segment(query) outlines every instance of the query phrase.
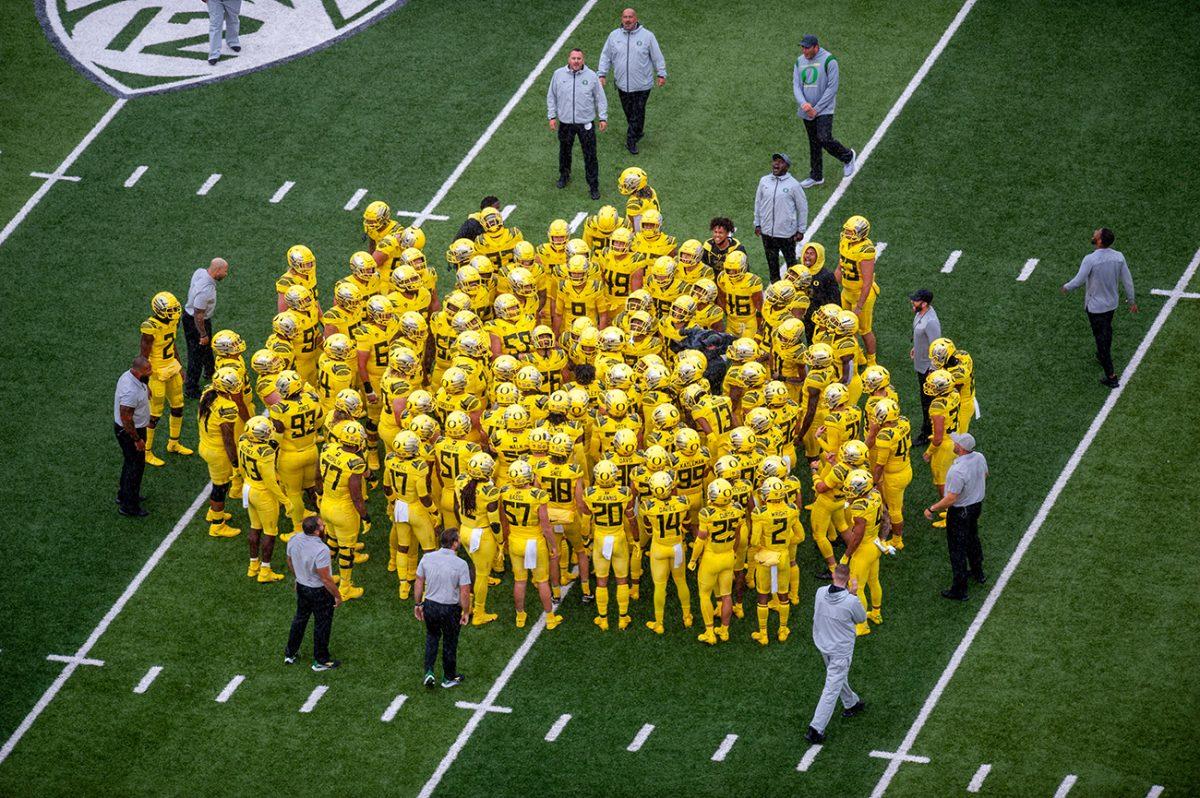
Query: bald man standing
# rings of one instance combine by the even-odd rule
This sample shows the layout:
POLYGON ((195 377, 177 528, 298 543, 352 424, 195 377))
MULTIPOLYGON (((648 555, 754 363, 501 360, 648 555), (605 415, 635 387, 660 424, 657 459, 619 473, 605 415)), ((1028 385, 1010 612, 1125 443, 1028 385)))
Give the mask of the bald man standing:
POLYGON ((197 269, 192 276, 185 306, 185 314, 182 325, 187 345, 188 359, 184 388, 185 396, 198 400, 201 393, 201 384, 210 380, 214 371, 214 355, 211 347, 212 325, 211 319, 215 311, 217 299, 216 284, 229 275, 230 266, 225 259, 218 257, 213 259, 208 267, 197 269))
POLYGON ((638 142, 644 135, 645 108, 651 90, 655 83, 661 88, 665 83, 667 74, 664 57, 654 34, 640 24, 636 11, 632 7, 622 10, 620 26, 610 33, 602 50, 597 71, 602 87, 612 72, 627 121, 626 147, 631 154, 638 154, 638 142))

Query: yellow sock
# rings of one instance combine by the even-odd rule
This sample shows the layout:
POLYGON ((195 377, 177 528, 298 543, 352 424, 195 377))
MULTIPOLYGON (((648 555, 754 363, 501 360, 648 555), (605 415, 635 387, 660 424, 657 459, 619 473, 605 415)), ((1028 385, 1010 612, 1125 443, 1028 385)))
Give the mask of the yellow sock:
POLYGON ((654 605, 655 619, 657 623, 662 624, 665 610, 666 592, 666 583, 656 583, 654 589, 653 603, 654 605))
POLYGON ((406 573, 406 579, 413 579, 415 576, 419 558, 419 550, 418 545, 414 542, 410 547, 407 554, 406 573))
POLYGON ((148 427, 146 431, 145 450, 148 452, 152 450, 156 431, 156 427, 148 427))
POLYGON ((477 569, 474 587, 474 613, 481 614, 485 612, 486 600, 488 589, 488 581, 489 575, 485 569, 477 569))
POLYGON ((789 568, 790 589, 789 592, 789 599, 794 603, 798 602, 799 579, 799 569, 798 564, 794 563, 789 568))
POLYGON ((814 534, 813 538, 823 558, 828 562, 833 556, 833 549, 830 541, 826 535, 822 534, 814 534))
POLYGON ((169 436, 171 440, 178 440, 181 432, 183 419, 182 416, 169 415, 169 436))
POLYGON ((770 611, 768 606, 763 604, 756 604, 759 629, 759 631, 765 635, 767 631, 768 620, 770 611))
POLYGON ((678 595, 682 610, 682 614, 686 617, 691 615, 691 596, 689 587, 686 580, 686 573, 681 571, 675 582, 678 595))
POLYGON ((609 592, 607 586, 597 586, 595 594, 597 613, 600 616, 606 616, 608 610, 609 592))
POLYGON ((347 589, 352 586, 353 558, 353 551, 350 550, 351 554, 350 559, 341 559, 342 564, 339 568, 340 584, 343 590, 347 589))
POLYGON ((627 615, 629 606, 630 589, 629 585, 625 584, 617 586, 617 604, 620 615, 627 615))
POLYGON ((215 510, 210 506, 207 511, 205 520, 210 523, 219 523, 224 520, 223 514, 215 510))
POLYGON ((707 629, 711 630, 715 611, 711 596, 707 591, 702 591, 700 597, 700 613, 704 624, 707 629))
MULTIPOLYGON (((640 545, 635 544, 630 551, 630 578, 632 582, 637 583, 640 581, 643 572, 642 565, 642 550, 640 545)), ((149 442, 146 447, 149 448, 149 442)))
POLYGON ((787 626, 790 613, 790 604, 786 602, 780 602, 777 611, 779 615, 779 622, 781 627, 787 626))

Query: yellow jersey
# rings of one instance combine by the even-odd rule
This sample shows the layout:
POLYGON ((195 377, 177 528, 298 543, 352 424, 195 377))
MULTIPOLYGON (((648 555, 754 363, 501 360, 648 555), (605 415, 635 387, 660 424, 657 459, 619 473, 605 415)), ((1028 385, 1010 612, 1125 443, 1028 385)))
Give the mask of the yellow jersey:
POLYGON ((653 259, 665 255, 671 255, 676 249, 676 237, 659 232, 652 237, 648 237, 644 232, 638 232, 634 238, 630 248, 634 254, 648 259, 653 259))
POLYGON ((141 323, 140 332, 144 335, 149 335, 153 338, 148 358, 152 371, 157 376, 166 378, 181 370, 176 341, 179 319, 167 320, 152 316, 141 323))
POLYGON ((530 364, 537 368, 542 377, 542 386, 550 393, 558 390, 564 383, 562 372, 567 364, 567 357, 565 351, 557 346, 549 350, 534 350, 524 355, 521 360, 530 364))
POLYGON ((658 198, 655 190, 648 185, 629 195, 626 202, 626 226, 634 228, 633 220, 649 209, 661 210, 658 198))
POLYGON ((595 537, 600 538, 603 534, 624 531, 626 513, 632 498, 632 492, 628 487, 620 486, 609 488, 592 486, 585 489, 583 499, 591 514, 595 531, 595 537))
POLYGON ((684 293, 686 286, 681 276, 676 275, 672 282, 664 286, 654 279, 648 280, 644 286, 654 301, 654 313, 659 319, 664 321, 670 318, 670 312, 673 302, 684 293))
POLYGON ((239 466, 244 476, 245 481, 255 488, 264 491, 284 505, 289 501, 278 481, 276 469, 277 448, 271 443, 260 443, 252 441, 243 436, 239 441, 237 446, 239 466))
POLYGON ((485 329, 491 335, 496 337, 501 342, 501 354, 509 355, 518 357, 530 352, 532 348, 532 332, 536 324, 535 318, 528 315, 523 315, 514 321, 496 319, 488 323, 485 329))
POLYGON ((651 536, 653 545, 672 546, 683 542, 684 524, 690 509, 688 500, 679 496, 672 496, 666 499, 660 499, 652 497, 646 498, 639 508, 639 515, 643 530, 651 536))
POLYGON ((356 343, 358 352, 367 354, 366 367, 368 378, 376 383, 388 366, 391 341, 396 331, 396 326, 394 322, 383 328, 372 322, 364 322, 356 331, 356 343))
POLYGON ((508 486, 501 490, 499 500, 499 513, 507 523, 509 534, 517 539, 529 539, 541 534, 539 518, 539 508, 546 504, 549 498, 546 491, 534 486, 520 488, 508 486))
POLYGON ((219 451, 224 451, 224 441, 221 431, 221 427, 226 424, 230 425, 234 432, 236 446, 237 427, 240 421, 240 417, 236 403, 226 396, 218 394, 209 407, 207 414, 200 413, 198 427, 201 444, 219 451))
POLYGON ((752 511, 752 532, 751 545, 763 550, 773 551, 780 554, 785 566, 793 544, 802 538, 803 530, 797 509, 793 506, 779 502, 770 502, 752 511))
POLYGON ((697 494, 704 490, 706 482, 706 474, 711 457, 708 449, 702 447, 693 455, 676 454, 675 470, 678 490, 682 493, 697 494))
POLYGON ((863 537, 859 544, 858 548, 874 545, 873 541, 879 537, 883 508, 881 494, 876 490, 872 489, 866 496, 856 497, 849 502, 848 509, 848 519, 852 527, 859 518, 865 522, 863 537))
POLYGON ((315 447, 321 412, 320 398, 313 392, 303 389, 298 396, 288 399, 282 399, 267 409, 269 417, 280 422, 283 426, 280 442, 280 451, 297 452, 315 447))
POLYGON ((357 374, 356 370, 350 361, 337 360, 323 354, 318 362, 317 385, 318 392, 323 404, 330 406, 336 396, 340 391, 350 387, 354 384, 357 374))
POLYGON ((581 317, 587 317, 598 324, 599 320, 600 305, 604 298, 604 285, 598 278, 589 278, 580 286, 568 279, 559 280, 556 300, 558 312, 562 318, 561 325, 562 329, 570 329, 575 319, 581 317))
POLYGON ((397 499, 409 504, 421 503, 421 499, 430 495, 430 481, 431 473, 428 461, 420 456, 404 460, 399 454, 392 452, 386 456, 384 466, 384 482, 385 494, 391 499, 397 499))
POLYGON ((872 451, 872 462, 876 465, 882 465, 885 473, 899 473, 911 468, 910 456, 912 443, 910 421, 902 415, 893 426, 883 426, 877 433, 872 451))
POLYGON ((929 409, 929 416, 931 421, 938 416, 946 419, 943 429, 943 446, 949 439, 949 435, 958 430, 958 417, 961 410, 960 398, 958 393, 952 392, 945 396, 933 397, 929 409))
POLYGON ((325 326, 330 328, 329 335, 339 333, 347 335, 354 339, 350 331, 362 321, 361 311, 352 312, 343 307, 335 306, 325 310, 322 314, 322 321, 325 326))
POLYGON ((367 471, 367 463, 360 455, 346 450, 335 443, 330 442, 323 447, 319 460, 319 467, 322 483, 322 503, 331 503, 341 505, 353 505, 350 490, 350 479, 355 475, 364 475, 367 471))
POLYGON ((442 485, 447 487, 453 485, 460 476, 465 475, 467 464, 474 455, 482 450, 479 445, 469 441, 444 437, 434 445, 437 473, 442 485))
POLYGON ((763 289, 762 280, 758 275, 748 272, 741 275, 735 280, 727 273, 723 272, 716 281, 723 294, 723 309, 729 321, 754 319, 757 314, 754 303, 754 297, 761 294, 763 289))
POLYGON ((429 310, 432 300, 432 295, 429 289, 422 286, 415 291, 410 292, 396 291, 387 294, 387 297, 392 304, 394 313, 398 316, 406 312, 413 311, 420 313, 424 317, 428 318, 429 310))
POLYGON ((477 483, 475 496, 474 511, 469 514, 464 506, 463 492, 472 479, 463 472, 454 479, 453 486, 457 502, 460 524, 465 529, 490 529, 493 524, 499 525, 499 501, 500 489, 490 481, 477 483))
POLYGON ((724 506, 707 506, 701 509, 698 514, 700 531, 706 535, 708 540, 704 551, 716 554, 733 551, 738 541, 738 536, 744 522, 746 512, 742 505, 735 503, 724 506))
POLYGON ((617 227, 610 231, 606 232, 601 229, 598 222, 598 215, 594 214, 587 217, 583 226, 582 238, 588 246, 591 254, 595 255, 608 248, 613 233, 617 229, 624 226, 623 222, 619 219, 617 227))
POLYGON ((824 435, 820 440, 820 447, 826 452, 837 452, 843 444, 850 440, 863 440, 863 423, 862 414, 857 406, 848 404, 838 409, 828 411, 823 419, 824 435))
POLYGON ((884 396, 871 395, 867 396, 863 412, 863 416, 868 422, 874 418, 874 411, 875 407, 881 399, 886 398, 893 400, 899 404, 899 398, 897 393, 890 384, 884 390, 884 396))
POLYGON ((646 264, 646 260, 629 251, 619 255, 606 249, 597 256, 601 277, 604 283, 611 308, 624 307, 624 301, 631 291, 632 276, 646 264))
POLYGON ((438 371, 444 371, 449 365, 454 353, 454 344, 458 334, 451 325, 449 311, 442 310, 432 315, 429 325, 429 332, 433 339, 434 359, 434 368, 438 371))
POLYGON ((535 474, 539 485, 547 494, 549 507, 558 510, 573 510, 575 506, 574 494, 575 486, 583 475, 583 468, 578 464, 569 460, 563 463, 555 463, 548 460, 536 465, 535 474))
POLYGON ((283 294, 294 285, 299 285, 305 287, 311 292, 314 303, 318 302, 318 292, 316 272, 315 268, 306 273, 296 272, 290 268, 275 281, 275 289, 278 294, 283 294))
POLYGON ((523 235, 517 227, 502 227, 498 230, 491 233, 486 232, 475 238, 476 252, 490 258, 500 272, 506 272, 513 259, 513 251, 517 243, 524 240, 523 235))
MULTIPOLYGON (((862 286, 861 263, 865 261, 873 261, 876 256, 876 249, 870 238, 851 243, 844 240, 839 242, 839 267, 841 271, 841 280, 843 288, 852 292, 861 291, 862 286)), ((877 279, 873 283, 878 284, 877 279)))

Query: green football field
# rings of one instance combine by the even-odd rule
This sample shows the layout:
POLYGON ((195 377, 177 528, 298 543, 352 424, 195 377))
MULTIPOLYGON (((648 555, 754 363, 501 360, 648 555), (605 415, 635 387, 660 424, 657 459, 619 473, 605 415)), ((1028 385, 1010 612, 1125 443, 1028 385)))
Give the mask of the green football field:
MULTIPOLYGON (((649 574, 629 631, 600 633, 572 588, 558 629, 514 628, 510 580, 488 594, 501 622, 463 633, 461 690, 427 692, 420 686, 422 629, 386 571, 386 532, 365 537, 372 561, 354 570, 367 595, 337 611, 332 648, 345 666, 325 675, 282 665, 281 651, 294 603, 290 581, 265 587, 245 578, 245 539, 212 540, 202 519, 208 476, 201 459, 173 457, 146 475, 148 519, 122 519, 111 504, 120 462, 109 424, 113 384, 135 353, 151 295, 165 289, 184 297, 191 270, 218 254, 235 266, 222 288, 217 320, 257 348, 268 333, 286 247, 303 242, 316 252, 321 286, 328 291, 360 244, 362 207, 376 197, 424 221, 432 264, 483 194, 497 194, 527 238, 541 242, 550 219, 594 212, 577 158, 575 182, 556 191, 556 143, 544 120, 548 74, 579 43, 592 65, 622 6, 610 0, 475 4, 413 0, 326 49, 230 80, 119 100, 82 76, 50 43, 30 1, 0 5, 0 256, 5 408, 0 427, 9 474, 0 488, 9 538, 0 649, 0 795, 166 795, 332 790, 367 795, 891 795, 1124 796, 1200 794, 1194 727, 1200 712, 1198 430, 1191 404, 1200 372, 1200 215, 1195 109, 1200 106, 1200 9, 1178 3, 923 2, 649 2, 636 7, 668 58, 668 85, 652 94, 641 156, 625 153, 619 101, 610 92, 611 129, 600 137, 602 202, 620 203, 614 179, 629 164, 646 168, 661 198, 669 234, 705 239, 710 216, 732 216, 760 274, 765 264, 750 227, 754 186, 780 148, 803 170, 808 148, 789 87, 800 34, 813 30, 840 60, 837 136, 866 156, 851 182, 827 159, 825 185, 808 192, 816 239, 832 250, 843 218, 862 212, 886 249, 879 262, 878 345, 909 413, 920 412, 908 354, 912 289, 932 288, 945 333, 975 356, 981 416, 971 427, 992 468, 982 526, 989 583, 962 605, 937 596, 950 580, 944 545, 918 512, 935 498, 926 465, 914 463, 905 551, 884 563, 884 624, 858 643, 851 679, 870 707, 852 722, 835 717, 819 750, 802 739, 825 674, 808 635, 818 555, 807 543, 791 640, 762 649, 750 639, 752 608, 725 645, 709 649, 682 627, 672 588, 665 637, 648 633, 649 574), (1141 313, 1117 317, 1115 359, 1130 366, 1119 395, 1101 387, 1080 296, 1060 297, 1098 225, 1112 226, 1133 270, 1141 313)), ((194 410, 189 404, 183 440, 195 442, 194 410)), ((109 46, 130 46, 132 28, 109 46)))

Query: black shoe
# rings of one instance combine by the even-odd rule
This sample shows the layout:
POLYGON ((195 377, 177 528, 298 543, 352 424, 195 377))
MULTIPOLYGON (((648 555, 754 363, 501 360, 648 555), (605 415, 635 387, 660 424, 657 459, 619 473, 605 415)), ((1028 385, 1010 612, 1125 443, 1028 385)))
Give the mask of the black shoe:
POLYGON ((311 668, 314 672, 322 672, 338 668, 341 664, 339 660, 333 659, 324 662, 314 659, 311 668))
POLYGON ((432 671, 427 671, 423 679, 423 685, 427 688, 434 688, 436 685, 436 679, 432 671))
POLYGON ((928 435, 921 434, 912 444, 919 447, 928 445, 930 439, 928 435))
POLYGON ((581 603, 586 605, 591 604, 595 601, 594 595, 590 593, 584 593, 581 597, 581 603))
POLYGON ((1119 387, 1119 380, 1115 376, 1103 378, 1098 382, 1102 385, 1111 389, 1115 389, 1119 387))
POLYGON ((556 187, 559 189, 563 189, 567 185, 569 181, 569 177, 560 176, 560 178, 556 182, 556 187))
POLYGON ((199 400, 201 397, 201 392, 197 390, 185 390, 184 394, 185 398, 195 400, 199 400))
POLYGON ((972 578, 977 584, 981 585, 985 585, 987 582, 987 578, 986 574, 981 573, 977 575, 973 575, 972 578))
POLYGON ((942 591, 941 592, 941 596, 946 599, 964 602, 968 600, 968 595, 955 593, 953 590, 947 589, 942 591))
POLYGON ((289 654, 285 652, 284 661, 284 665, 291 665, 295 663, 297 658, 295 654, 289 654))
POLYGON ((218 61, 218 59, 208 59, 208 62, 210 66, 212 65, 216 65, 218 61))
POLYGON ((442 679, 441 687, 448 689, 458 686, 465 680, 465 675, 459 674, 451 678, 442 679))
POLYGON ((827 567, 819 568, 815 575, 817 579, 828 581, 832 580, 832 573, 827 567))
POLYGON ((859 714, 865 710, 866 704, 864 700, 860 699, 856 704, 851 707, 845 708, 841 714, 842 718, 851 718, 859 714))
POLYGON ((636 142, 627 142, 627 148, 631 155, 635 155, 639 154, 639 150, 636 142))
POLYGON ((601 195, 599 189, 596 187, 592 187, 589 193, 591 200, 599 200, 601 195))
POLYGON ((238 46, 231 46, 231 50, 236 53, 240 53, 242 49, 240 45, 236 45, 238 46))
POLYGON ((822 744, 825 739, 825 735, 821 732, 817 731, 814 727, 809 726, 805 735, 805 739, 812 744, 822 744))
POLYGON ((118 507, 119 514, 128 517, 145 517, 149 515, 148 511, 143 508, 139 507, 132 508, 118 507))

